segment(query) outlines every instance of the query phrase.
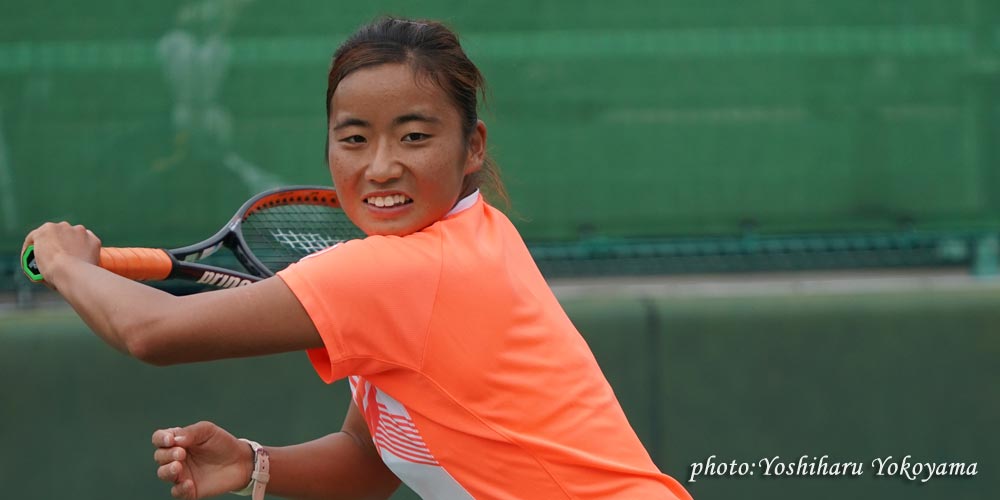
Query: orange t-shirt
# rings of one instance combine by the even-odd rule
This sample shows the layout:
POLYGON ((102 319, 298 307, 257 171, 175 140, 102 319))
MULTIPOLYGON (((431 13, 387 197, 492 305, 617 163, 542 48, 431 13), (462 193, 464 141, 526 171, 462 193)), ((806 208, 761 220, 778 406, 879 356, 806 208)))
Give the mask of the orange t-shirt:
POLYGON ((423 230, 403 237, 377 236, 351 241, 311 256, 279 273, 309 314, 326 346, 307 353, 318 373, 327 383, 346 377, 383 460, 394 473, 421 497, 431 499, 691 499, 681 484, 659 471, 635 434, 589 348, 557 302, 512 223, 476 193, 465 199, 447 217, 423 230))

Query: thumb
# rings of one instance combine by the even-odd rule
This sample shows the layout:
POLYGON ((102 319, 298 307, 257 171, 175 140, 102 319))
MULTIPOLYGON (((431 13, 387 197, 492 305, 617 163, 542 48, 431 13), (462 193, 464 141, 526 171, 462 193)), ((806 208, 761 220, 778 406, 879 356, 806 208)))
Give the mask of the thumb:
POLYGON ((174 435, 174 442, 180 446, 190 446, 207 442, 215 435, 218 428, 213 422, 202 421, 180 429, 174 435))

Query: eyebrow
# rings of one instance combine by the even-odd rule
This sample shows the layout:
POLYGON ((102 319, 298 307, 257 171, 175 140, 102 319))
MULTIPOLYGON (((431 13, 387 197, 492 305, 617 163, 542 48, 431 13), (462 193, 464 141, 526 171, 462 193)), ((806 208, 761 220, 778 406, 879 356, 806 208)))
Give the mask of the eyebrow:
POLYGON ((370 123, 364 120, 357 118, 347 118, 336 123, 332 130, 336 131, 348 127, 354 126, 365 127, 370 127, 370 123))
MULTIPOLYGON (((396 117, 393 121, 393 126, 399 126, 411 122, 440 123, 440 119, 420 113, 409 113, 396 117)), ((353 126, 366 127, 371 127, 371 123, 365 120, 358 118, 347 118, 336 123, 333 128, 334 131, 353 126)))
POLYGON ((439 123, 441 119, 419 113, 407 113, 409 114, 401 115, 393 120, 393 125, 396 126, 411 122, 439 123))

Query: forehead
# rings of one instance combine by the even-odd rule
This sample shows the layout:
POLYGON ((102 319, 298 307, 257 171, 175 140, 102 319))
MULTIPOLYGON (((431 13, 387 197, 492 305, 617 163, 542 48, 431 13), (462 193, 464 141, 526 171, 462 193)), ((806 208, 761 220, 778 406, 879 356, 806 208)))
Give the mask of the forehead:
POLYGON ((335 117, 338 113, 361 114, 384 113, 396 113, 402 110, 410 111, 419 110, 446 114, 450 111, 457 115, 446 92, 429 78, 414 71, 407 63, 392 63, 363 68, 353 72, 340 81, 331 99, 331 112, 335 117))

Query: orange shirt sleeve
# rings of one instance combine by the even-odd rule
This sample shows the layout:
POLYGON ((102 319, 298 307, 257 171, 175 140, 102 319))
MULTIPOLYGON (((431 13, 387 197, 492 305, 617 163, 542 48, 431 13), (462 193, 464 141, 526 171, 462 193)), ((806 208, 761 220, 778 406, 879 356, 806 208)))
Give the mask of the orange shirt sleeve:
POLYGON ((319 376, 328 383, 350 375, 369 375, 398 368, 418 369, 422 366, 425 343, 440 274, 440 242, 425 234, 418 233, 405 237, 379 236, 350 241, 306 258, 278 273, 303 306, 323 339, 324 347, 307 351, 319 376))

